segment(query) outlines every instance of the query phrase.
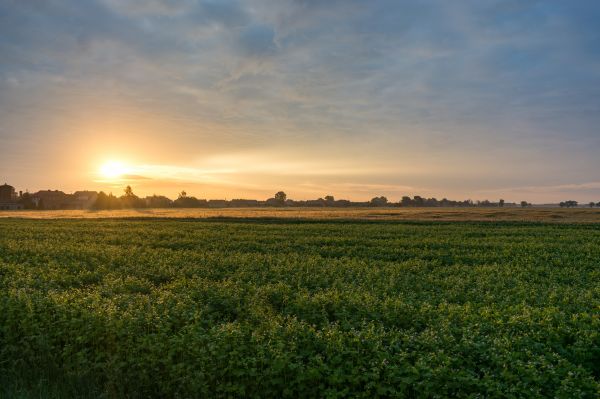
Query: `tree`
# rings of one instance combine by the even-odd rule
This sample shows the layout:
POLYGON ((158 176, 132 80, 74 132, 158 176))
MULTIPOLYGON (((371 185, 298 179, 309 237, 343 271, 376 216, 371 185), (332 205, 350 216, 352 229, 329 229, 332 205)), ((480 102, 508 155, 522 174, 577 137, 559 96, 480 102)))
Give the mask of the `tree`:
POLYGON ((286 192, 280 191, 274 195, 274 198, 278 205, 284 205, 287 198, 286 192))
POLYGON ((433 198, 429 198, 425 200, 424 206, 431 207, 437 207, 438 205, 438 201, 434 196, 433 198))
POLYGON ((386 206, 388 202, 388 200, 385 196, 381 196, 379 197, 375 197, 371 199, 370 204, 372 206, 378 207, 382 206, 386 206))
POLYGON ((600 202, 596 203, 596 206, 599 207, 600 207, 600 202))
POLYGON ((595 204, 594 202, 590 202, 589 205, 590 208, 592 208, 596 205, 595 204))
POLYGON ((402 207, 407 207, 412 205, 412 201, 410 197, 408 196, 403 196, 400 203, 402 207))
POLYGON ((208 207, 208 202, 204 199, 200 200, 193 196, 188 196, 183 190, 179 195, 177 200, 173 201, 173 206, 180 208, 191 208, 208 207))
POLYGON ((93 206, 94 209, 120 209, 122 206, 120 199, 115 196, 111 193, 108 195, 101 191, 98 195, 96 200, 93 206))
POLYGON ((504 199, 500 199, 499 202, 499 207, 504 207, 504 203, 505 203, 504 199))
POLYGON ((164 196, 160 196, 155 194, 156 195, 146 197, 146 203, 148 207, 155 208, 167 208, 173 205, 173 201, 168 198, 164 196))
POLYGON ((127 185, 124 191, 125 193, 125 197, 135 197, 135 194, 134 194, 132 189, 130 185, 127 185))
POLYGON ((108 209, 108 197, 102 190, 98 195, 94 204, 93 203, 93 208, 96 209, 108 209))
POLYGON ((526 207, 531 205, 526 201, 521 201, 521 204, 520 202, 521 207, 526 207))
POLYGON ((566 208, 576 207, 578 206, 578 202, 573 200, 567 200, 569 201, 562 202, 559 205, 562 207, 568 207, 566 208))
POLYGON ((144 200, 139 198, 138 196, 134 194, 132 188, 128 184, 124 191, 125 194, 120 198, 122 207, 127 208, 143 208, 146 204, 144 200))
POLYGON ((327 206, 333 206, 335 201, 334 197, 332 195, 328 195, 324 197, 325 202, 327 206))
POLYGON ((348 200, 340 199, 342 200, 338 200, 335 202, 335 206, 340 207, 348 207, 352 205, 352 203, 348 200))

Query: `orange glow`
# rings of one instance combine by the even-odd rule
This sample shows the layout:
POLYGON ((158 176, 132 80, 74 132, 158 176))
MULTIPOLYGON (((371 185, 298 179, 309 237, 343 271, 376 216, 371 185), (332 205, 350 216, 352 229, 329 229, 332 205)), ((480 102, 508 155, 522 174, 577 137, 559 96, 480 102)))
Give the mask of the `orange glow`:
POLYGON ((121 178, 122 176, 126 174, 128 170, 126 166, 122 162, 116 161, 106 161, 100 168, 100 173, 103 178, 112 180, 121 178))

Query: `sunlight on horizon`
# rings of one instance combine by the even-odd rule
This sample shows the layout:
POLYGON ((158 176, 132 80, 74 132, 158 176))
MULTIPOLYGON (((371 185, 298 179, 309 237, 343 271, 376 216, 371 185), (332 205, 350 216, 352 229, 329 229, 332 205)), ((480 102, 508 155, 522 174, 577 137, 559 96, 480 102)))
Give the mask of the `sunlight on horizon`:
POLYGON ((101 165, 99 170, 100 174, 103 178, 111 180, 115 180, 120 178, 127 173, 128 173, 128 169, 125 164, 119 161, 110 160, 105 162, 105 163, 101 165))

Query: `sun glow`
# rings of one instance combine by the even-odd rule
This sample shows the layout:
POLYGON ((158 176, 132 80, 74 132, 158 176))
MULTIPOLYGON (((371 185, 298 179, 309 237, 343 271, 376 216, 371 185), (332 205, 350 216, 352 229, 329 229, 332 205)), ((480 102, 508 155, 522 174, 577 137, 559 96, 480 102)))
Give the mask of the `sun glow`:
POLYGON ((100 168, 100 173, 104 178, 109 179, 117 179, 121 177, 127 173, 127 168, 122 162, 114 161, 106 161, 100 168))

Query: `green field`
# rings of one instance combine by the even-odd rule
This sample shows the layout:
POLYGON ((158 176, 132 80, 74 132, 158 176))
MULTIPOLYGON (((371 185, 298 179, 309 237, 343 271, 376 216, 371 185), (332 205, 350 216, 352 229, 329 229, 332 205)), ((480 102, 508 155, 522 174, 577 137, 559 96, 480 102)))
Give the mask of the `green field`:
POLYGON ((207 220, 180 219, 142 220, 105 219, 55 220, 1 219, 0 224, 0 397, 200 398, 205 397, 526 397, 597 398, 600 394, 600 224, 520 222, 478 222, 251 219, 207 220))

